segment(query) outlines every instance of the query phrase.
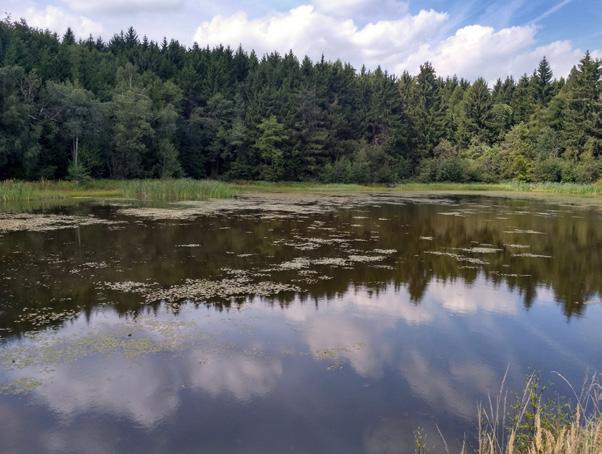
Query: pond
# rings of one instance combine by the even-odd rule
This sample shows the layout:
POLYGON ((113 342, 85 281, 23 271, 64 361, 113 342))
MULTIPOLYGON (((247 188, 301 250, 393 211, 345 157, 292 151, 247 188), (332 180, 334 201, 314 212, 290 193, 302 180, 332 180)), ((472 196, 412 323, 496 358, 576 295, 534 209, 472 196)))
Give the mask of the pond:
POLYGON ((323 452, 368 453, 413 452, 415 430, 422 428, 436 453, 441 449, 441 432, 452 450, 474 439, 478 403, 497 393, 506 371, 509 389, 520 391, 527 374, 536 370, 544 381, 562 382, 556 372, 578 386, 589 372, 602 369, 602 214, 597 208, 568 203, 465 195, 400 195, 376 193, 349 195, 254 194, 233 200, 142 206, 126 201, 93 202, 0 215, 0 437, 3 452, 323 452))

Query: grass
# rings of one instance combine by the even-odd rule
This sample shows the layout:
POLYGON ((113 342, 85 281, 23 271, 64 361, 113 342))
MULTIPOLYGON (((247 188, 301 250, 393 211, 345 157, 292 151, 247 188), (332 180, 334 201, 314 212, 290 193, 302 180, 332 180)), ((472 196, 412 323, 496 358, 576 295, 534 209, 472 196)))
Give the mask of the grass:
POLYGON ((570 388, 574 402, 550 399, 544 400, 543 391, 535 375, 529 376, 523 392, 509 407, 508 393, 504 388, 504 379, 498 395, 495 400, 490 399, 487 405, 479 407, 479 434, 477 454, 602 454, 602 415, 600 405, 602 401, 602 387, 595 374, 584 383, 580 394, 560 375, 570 388))
MULTIPOLYGON (((557 374, 568 386, 572 395, 571 399, 544 397, 544 390, 535 374, 531 374, 527 379, 523 391, 517 396, 511 397, 505 387, 507 371, 497 395, 478 407, 478 433, 476 446, 469 448, 465 442, 459 453, 492 454, 602 454, 602 386, 596 373, 586 380, 579 394, 563 376, 557 374)), ((428 444, 423 432, 417 431, 415 435, 415 453, 429 454, 428 444)), ((446 453, 450 454, 445 438, 439 431, 446 453)))
POLYGON ((262 182, 249 182, 245 183, 237 183, 236 186, 242 190, 253 190, 269 192, 362 192, 371 191, 404 192, 497 192, 530 193, 588 196, 597 196, 602 195, 602 183, 588 184, 560 183, 529 183, 515 182, 493 183, 428 183, 408 182, 390 186, 380 185, 336 184, 326 184, 306 182, 286 182, 282 183, 262 182))
POLYGON ((212 198, 229 198, 235 196, 239 191, 234 185, 212 180, 200 180, 178 179, 176 180, 94 180, 84 183, 65 181, 50 181, 28 182, 10 180, 0 181, 0 202, 4 203, 19 202, 27 202, 43 200, 59 200, 83 198, 125 198, 154 201, 201 200, 212 198))
POLYGON ((262 192, 343 192, 348 193, 372 191, 403 192, 495 192, 523 194, 542 194, 596 197, 602 195, 602 184, 524 183, 513 182, 503 183, 404 183, 393 186, 345 184, 247 182, 229 183, 211 180, 172 179, 174 180, 94 180, 83 183, 67 181, 46 181, 28 182, 12 180, 0 181, 0 203, 64 200, 82 198, 126 198, 149 201, 203 200, 211 198, 230 198, 241 192, 257 191, 262 192))

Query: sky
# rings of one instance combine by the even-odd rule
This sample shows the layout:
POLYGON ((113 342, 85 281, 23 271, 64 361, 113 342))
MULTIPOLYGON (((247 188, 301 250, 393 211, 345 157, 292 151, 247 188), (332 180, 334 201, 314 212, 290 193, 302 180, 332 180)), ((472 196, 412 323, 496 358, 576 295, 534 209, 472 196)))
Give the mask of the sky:
POLYGON ((105 40, 132 25, 141 37, 145 35, 154 40, 175 39, 188 46, 196 42, 202 46, 222 44, 256 51, 260 55, 274 51, 285 53, 292 49, 296 55, 348 62, 359 68, 364 64, 371 70, 379 66, 398 75, 406 70, 414 74, 425 61, 431 61, 440 76, 456 75, 473 80, 480 75, 489 81, 509 75, 516 77, 531 72, 545 54, 556 76, 565 76, 588 49, 597 57, 602 58, 602 0, 442 0, 409 1, 393 0, 283 0, 279 1, 229 0, 0 0, 0 13, 13 19, 24 18, 30 25, 62 33, 70 26, 79 37, 102 36, 105 40))

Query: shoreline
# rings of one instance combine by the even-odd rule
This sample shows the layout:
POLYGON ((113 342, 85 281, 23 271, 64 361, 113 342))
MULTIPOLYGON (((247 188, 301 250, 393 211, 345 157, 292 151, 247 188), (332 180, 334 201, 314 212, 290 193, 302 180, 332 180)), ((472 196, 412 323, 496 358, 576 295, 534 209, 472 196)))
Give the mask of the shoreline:
POLYGON ((426 195, 469 195, 512 198, 533 198, 554 201, 572 201, 591 202, 595 205, 602 204, 602 184, 534 183, 509 182, 505 183, 401 183, 391 186, 379 185, 327 184, 307 182, 227 182, 207 180, 174 179, 176 180, 93 180, 82 183, 67 181, 38 181, 34 182, 10 180, 0 181, 0 205, 36 202, 59 203, 82 200, 122 199, 165 202, 189 200, 194 201, 216 198, 232 198, 242 194, 263 193, 280 193, 293 194, 297 193, 332 194, 375 193, 426 195))

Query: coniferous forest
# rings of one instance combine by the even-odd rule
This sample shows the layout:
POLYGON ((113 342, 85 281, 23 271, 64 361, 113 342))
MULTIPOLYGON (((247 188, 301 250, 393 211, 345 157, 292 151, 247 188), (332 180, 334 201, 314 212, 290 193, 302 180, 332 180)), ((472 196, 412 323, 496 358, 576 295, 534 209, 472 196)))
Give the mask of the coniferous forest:
POLYGON ((306 180, 330 182, 391 183, 407 179, 422 181, 554 181, 588 183, 602 178, 602 103, 601 62, 587 52, 566 78, 556 78, 545 57, 530 75, 500 78, 491 86, 483 79, 469 81, 453 77, 441 78, 427 61, 416 75, 393 75, 381 70, 357 69, 343 62, 315 61, 291 53, 262 55, 224 47, 186 47, 176 41, 152 42, 130 29, 105 42, 100 39, 77 40, 69 29, 63 37, 8 19, 0 23, 0 179, 48 179, 192 177, 249 180, 306 180))

